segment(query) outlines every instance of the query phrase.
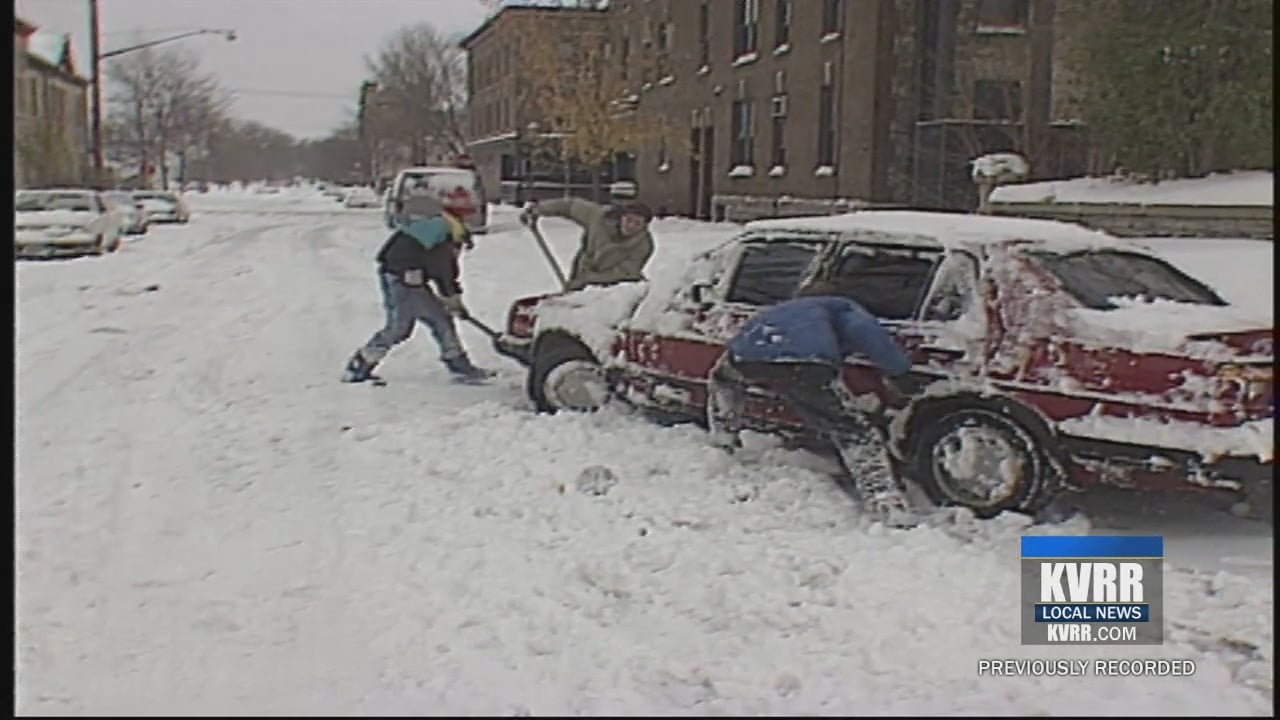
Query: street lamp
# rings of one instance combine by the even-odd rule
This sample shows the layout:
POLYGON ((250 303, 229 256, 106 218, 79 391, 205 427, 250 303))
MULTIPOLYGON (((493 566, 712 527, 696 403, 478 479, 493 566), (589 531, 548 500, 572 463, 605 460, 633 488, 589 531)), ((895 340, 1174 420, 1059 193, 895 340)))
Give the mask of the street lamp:
POLYGON ((102 124, 101 62, 105 59, 198 35, 215 34, 223 36, 228 42, 235 41, 237 37, 235 30, 202 28, 104 53, 100 52, 100 21, 99 0, 90 0, 91 47, 93 78, 92 142, 93 146, 94 178, 94 186, 101 188, 104 182, 104 169, 105 165, 103 149, 102 124))

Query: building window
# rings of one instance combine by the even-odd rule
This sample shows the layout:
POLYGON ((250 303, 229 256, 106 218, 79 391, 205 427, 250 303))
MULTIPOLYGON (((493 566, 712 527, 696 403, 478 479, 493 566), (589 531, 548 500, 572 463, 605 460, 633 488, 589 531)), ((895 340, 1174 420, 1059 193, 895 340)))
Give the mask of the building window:
POLYGON ((735 9, 734 59, 757 51, 758 39, 759 0, 735 0, 735 9))
POLYGON ((629 77, 628 69, 630 62, 630 45, 629 38, 624 35, 620 41, 619 63, 621 80, 626 81, 629 77))
POLYGON ((842 15, 841 11, 843 0, 822 0, 822 35, 826 35, 837 33, 841 30, 841 25, 842 15))
POLYGON ((664 53, 670 51, 671 47, 672 49, 674 25, 669 22, 663 22, 658 25, 657 36, 657 50, 664 53))
POLYGON ((996 120, 1019 121, 1022 116, 1022 92, 1021 83, 1017 81, 987 80, 977 80, 974 84, 973 118, 983 120, 996 120))
POLYGON ((699 66, 704 67, 709 66, 710 59, 709 8, 707 0, 703 0, 699 10, 699 66))
POLYGON ((1027 0, 979 0, 977 25, 982 28, 1021 29, 1026 27, 1029 14, 1028 4, 1027 0))
POLYGON ((793 5, 792 0, 778 0, 776 10, 775 47, 780 47, 789 44, 790 29, 792 21, 793 5))
POLYGON ((749 99, 735 100, 732 106, 731 129, 732 144, 731 161, 732 166, 752 166, 754 162, 753 152, 754 146, 754 107, 749 99))
POLYGON ((832 83, 827 83, 820 88, 819 97, 818 132, 818 167, 835 167, 836 149, 836 132, 834 87, 832 83))
POLYGON ((787 158, 785 138, 787 95, 774 95, 771 104, 771 163, 772 167, 785 167, 787 163, 787 158))

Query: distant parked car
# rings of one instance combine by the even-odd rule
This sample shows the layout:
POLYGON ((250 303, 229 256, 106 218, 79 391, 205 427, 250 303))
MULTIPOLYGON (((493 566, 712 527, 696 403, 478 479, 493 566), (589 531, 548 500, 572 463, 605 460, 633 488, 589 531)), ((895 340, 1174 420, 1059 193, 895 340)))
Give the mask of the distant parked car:
POLYGON ((479 176, 473 169, 448 166, 412 167, 402 170, 393 181, 389 189, 383 215, 389 224, 392 215, 398 212, 404 199, 412 195, 430 195, 453 207, 462 209, 462 220, 473 234, 485 234, 488 230, 488 213, 486 197, 479 176))
MULTIPOLYGON (((906 473, 939 505, 961 505, 985 517, 1004 510, 1035 511, 1063 490, 1105 486, 1143 490, 1176 489, 1242 494, 1270 509, 1274 469, 1274 328, 1272 320, 1228 303, 1210 288, 1139 245, 1070 224, 1028 219, 920 212, 869 211, 834 217, 777 219, 751 222, 738 237, 694 260, 682 276, 516 300, 496 349, 528 365, 528 395, 540 410, 594 409, 609 396, 671 419, 699 422, 705 418, 707 376, 729 339, 759 308, 790 298, 809 278, 827 280, 879 318, 911 355, 912 373, 927 387, 905 410, 887 417, 894 453, 906 460, 906 473)), ((748 424, 756 429, 812 437, 803 420, 773 394, 763 391, 748 401, 748 424)), ((873 367, 864 358, 850 358, 845 383, 872 408, 883 407, 884 390, 873 367)))
POLYGON ((182 197, 177 193, 169 191, 135 191, 132 196, 143 205, 149 222, 154 223, 177 223, 184 224, 189 221, 189 211, 182 197))
POLYGON ((109 191, 102 193, 103 198, 120 213, 122 221, 122 233, 133 235, 146 234, 150 224, 144 206, 128 191, 109 191))
POLYGON ((382 204, 382 199, 372 189, 365 187, 352 188, 343 201, 345 208, 379 208, 382 204))
POLYGON ((15 251, 18 256, 39 256, 48 257, 61 254, 72 254, 113 252, 120 247, 122 216, 108 205, 97 191, 86 189, 60 189, 56 190, 23 190, 15 193, 15 251))

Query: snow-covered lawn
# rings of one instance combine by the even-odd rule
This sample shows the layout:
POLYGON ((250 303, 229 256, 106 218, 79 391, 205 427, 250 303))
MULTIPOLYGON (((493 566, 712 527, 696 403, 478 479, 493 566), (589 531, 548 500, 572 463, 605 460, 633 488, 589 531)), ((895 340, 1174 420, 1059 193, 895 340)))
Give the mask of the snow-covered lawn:
POLYGON ((1239 171, 1211 175, 1206 177, 1169 180, 1156 183, 1146 183, 1111 177, 1089 177, 1007 185, 996 189, 992 196, 992 202, 1003 203, 1099 203, 1205 205, 1247 205, 1270 206, 1274 201, 1274 174, 1269 171, 1239 171))
MULTIPOLYGON (((1220 515, 1211 520, 1113 511, 1111 528, 1170 534, 1165 586, 1166 645, 1154 648, 1026 648, 1019 646, 1019 519, 894 533, 866 524, 830 479, 828 462, 752 435, 743 458, 711 450, 696 427, 662 428, 624 414, 536 416, 527 408, 521 369, 494 354, 481 333, 464 325, 464 339, 479 362, 503 370, 489 388, 451 385, 425 332, 393 352, 382 369, 388 388, 342 386, 336 381, 346 357, 382 322, 371 256, 385 236, 378 211, 343 210, 333 201, 288 190, 280 195, 218 193, 190 198, 196 216, 189 227, 158 227, 114 256, 18 266, 18 712, 100 714, 678 714, 1271 714, 1274 640, 1271 529, 1220 515), (979 678, 978 658, 1192 658, 1199 666, 1194 678, 979 678), (603 496, 586 492, 578 477, 591 466, 607 466, 618 480, 603 496)), ((551 289, 554 278, 510 209, 496 209, 493 229, 464 260, 466 295, 475 314, 499 326, 512 298, 551 289)), ((690 253, 733 235, 734 227, 659 221, 657 266, 679 266, 690 253)), ((1227 263, 1221 244, 1207 252, 1229 287, 1257 268, 1264 245, 1253 242, 1227 263)), ((571 225, 551 221, 546 232, 566 265, 577 240, 571 225)), ((1088 532, 1086 521, 1034 532, 1088 532)), ((1272 280, 1258 273, 1256 292, 1271 292, 1272 280)))

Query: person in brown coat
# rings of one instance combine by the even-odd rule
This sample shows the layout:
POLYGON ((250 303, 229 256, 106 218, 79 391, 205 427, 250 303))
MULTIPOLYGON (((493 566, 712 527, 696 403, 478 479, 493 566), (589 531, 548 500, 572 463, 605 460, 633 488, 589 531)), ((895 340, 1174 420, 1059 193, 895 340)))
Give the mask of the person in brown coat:
POLYGON ((519 218, 529 228, 541 217, 559 217, 571 220, 583 229, 580 248, 573 260, 566 290, 578 290, 590 285, 608 285, 623 282, 645 280, 643 270, 654 251, 654 242, 648 228, 653 212, 643 203, 627 202, 607 206, 578 198, 556 198, 528 204, 519 218))

